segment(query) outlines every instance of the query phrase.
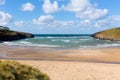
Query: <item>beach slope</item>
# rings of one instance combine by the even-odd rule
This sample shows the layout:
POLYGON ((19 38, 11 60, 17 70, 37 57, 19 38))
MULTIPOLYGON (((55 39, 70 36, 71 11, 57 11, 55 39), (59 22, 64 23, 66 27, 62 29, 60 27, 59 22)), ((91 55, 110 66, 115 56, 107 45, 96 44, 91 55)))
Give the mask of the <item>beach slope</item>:
POLYGON ((29 60, 25 60, 27 61, 21 60, 23 61, 18 61, 21 62, 23 64, 27 64, 37 68, 41 70, 41 71, 46 73, 50 76, 51 80, 119 80, 120 78, 120 64, 110 64, 96 63, 80 62, 73 62, 57 61, 41 61, 29 60))

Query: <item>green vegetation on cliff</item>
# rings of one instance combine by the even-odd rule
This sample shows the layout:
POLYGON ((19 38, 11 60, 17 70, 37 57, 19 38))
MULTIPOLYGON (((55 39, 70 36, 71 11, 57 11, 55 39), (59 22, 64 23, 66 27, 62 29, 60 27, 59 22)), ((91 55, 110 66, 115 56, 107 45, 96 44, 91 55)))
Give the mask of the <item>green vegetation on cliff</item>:
POLYGON ((23 39, 28 38, 33 38, 35 36, 33 35, 28 33, 20 32, 9 30, 0 30, 0 41, 10 41, 23 39))
POLYGON ((120 41, 120 26, 119 28, 115 28, 103 31, 99 32, 96 33, 92 35, 92 37, 100 39, 107 40, 120 41))
POLYGON ((48 76, 47 75, 42 73, 37 69, 34 68, 27 65, 23 65, 17 62, 13 61, 0 61, 0 80, 50 80, 48 76))

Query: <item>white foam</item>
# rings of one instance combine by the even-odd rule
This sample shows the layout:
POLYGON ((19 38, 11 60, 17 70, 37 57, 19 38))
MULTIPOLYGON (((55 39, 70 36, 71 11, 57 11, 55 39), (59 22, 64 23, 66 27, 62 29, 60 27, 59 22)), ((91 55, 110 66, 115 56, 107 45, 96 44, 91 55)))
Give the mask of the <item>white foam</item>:
POLYGON ((96 45, 90 46, 91 45, 87 46, 79 46, 79 48, 101 48, 114 47, 120 47, 120 44, 115 43, 111 44, 106 43, 104 44, 98 44, 95 46, 96 45))
POLYGON ((26 42, 22 41, 19 43, 26 44, 30 44, 30 42, 26 42))
POLYGON ((66 43, 70 42, 70 40, 60 40, 66 43))
POLYGON ((44 45, 40 44, 42 45, 38 45, 36 46, 43 47, 59 47, 61 46, 55 45, 48 45, 42 44, 44 45))
POLYGON ((50 39, 55 37, 43 37, 46 38, 50 38, 50 39))
POLYGON ((16 46, 32 46, 45 47, 61 47, 57 45, 53 45, 41 44, 35 44, 28 42, 21 41, 19 42, 4 42, 4 44, 16 46))
POLYGON ((85 38, 83 39, 77 38, 79 39, 71 39, 68 37, 67 39, 65 36, 65 40, 62 36, 61 39, 55 39, 55 37, 47 37, 50 38, 54 38, 49 40, 46 40, 47 42, 48 43, 44 42, 45 41, 41 42, 38 40, 41 40, 42 41, 41 38, 38 38, 37 41, 39 42, 35 42, 36 39, 35 37, 35 40, 31 39, 32 40, 27 39, 29 40, 24 40, 9 42, 4 42, 3 44, 11 45, 16 46, 35 46, 38 47, 36 46, 41 47, 61 47, 62 48, 66 47, 70 48, 68 47, 75 48, 73 47, 88 48, 97 48, 112 47, 120 47, 120 42, 108 41, 98 41, 94 39, 90 38, 90 39, 85 38), (57 45, 56 42, 55 41, 57 41, 57 45), (87 40, 89 41, 86 41, 87 40), (91 41, 92 40, 94 41, 91 41), (85 43, 86 42, 88 43, 85 43), (53 44, 55 45, 52 45, 53 44))
POLYGON ((103 44, 97 44, 98 47, 116 47, 120 46, 120 44, 114 43, 110 44, 107 43, 103 44))

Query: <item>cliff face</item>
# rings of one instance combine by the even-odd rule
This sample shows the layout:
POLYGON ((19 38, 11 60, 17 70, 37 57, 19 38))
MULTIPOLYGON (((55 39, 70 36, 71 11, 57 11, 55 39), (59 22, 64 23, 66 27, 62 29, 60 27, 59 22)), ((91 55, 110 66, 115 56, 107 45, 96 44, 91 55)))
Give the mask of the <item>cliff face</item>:
POLYGON ((33 35, 28 33, 20 32, 9 30, 0 30, 0 41, 11 41, 23 39, 28 38, 33 38, 35 36, 33 35))
POLYGON ((115 28, 103 31, 99 32, 96 33, 91 36, 98 39, 109 40, 116 41, 120 41, 120 26, 119 28, 115 28))

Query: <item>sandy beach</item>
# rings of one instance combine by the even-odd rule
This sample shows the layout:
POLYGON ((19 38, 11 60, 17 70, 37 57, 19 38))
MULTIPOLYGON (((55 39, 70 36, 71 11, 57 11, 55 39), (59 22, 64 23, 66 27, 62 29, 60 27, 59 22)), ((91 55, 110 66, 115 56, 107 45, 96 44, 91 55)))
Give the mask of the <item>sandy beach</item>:
POLYGON ((0 55, 1 59, 14 60, 19 61, 20 63, 29 65, 35 67, 39 69, 43 72, 48 74, 50 76, 51 80, 119 80, 120 78, 120 63, 120 48, 111 48, 93 49, 70 49, 66 50, 58 49, 47 49, 28 47, 17 47, 9 46, 3 45, 5 46, 0 46, 0 51, 1 49, 0 55))
POLYGON ((110 48, 88 49, 63 49, 65 50, 61 49, 55 49, 47 48, 31 47, 26 47, 10 46, 3 45, 1 46, 0 47, 0 57, 4 59, 10 59, 25 60, 44 60, 59 61, 73 61, 80 62, 78 61, 87 62, 92 62, 107 63, 105 62, 110 63, 119 63, 120 61, 120 48, 110 48))
POLYGON ((0 80, 48 80, 50 76, 50 80, 120 80, 120 9, 119 11, 120 5, 120 0, 0 0, 0 80), (21 62, 19 63, 16 62, 21 62), (41 73, 46 73, 44 74, 41 73))
POLYGON ((120 65, 118 64, 110 64, 96 63, 80 62, 73 62, 57 61, 42 61, 26 60, 27 61, 21 60, 23 61, 18 61, 21 62, 23 64, 27 64, 37 68, 41 70, 41 71, 46 73, 50 76, 51 80, 119 80, 120 78, 120 65))

